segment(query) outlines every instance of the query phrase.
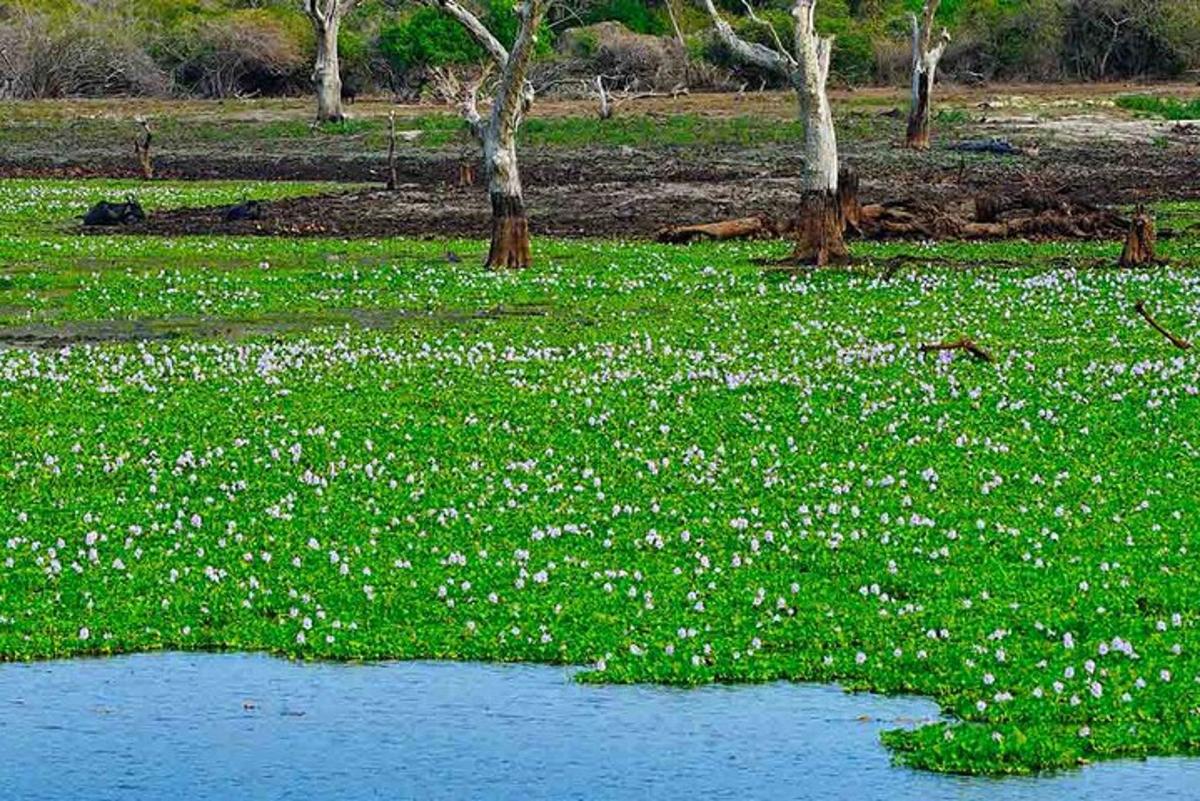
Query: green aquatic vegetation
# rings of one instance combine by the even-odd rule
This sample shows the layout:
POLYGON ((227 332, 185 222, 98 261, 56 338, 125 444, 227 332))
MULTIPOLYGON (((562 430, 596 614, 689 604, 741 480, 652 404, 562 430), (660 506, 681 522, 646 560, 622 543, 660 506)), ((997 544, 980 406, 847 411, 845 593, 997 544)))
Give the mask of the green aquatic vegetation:
MULTIPOLYGON (((81 237, 55 226, 75 205, 41 200, 53 184, 7 184, 0 290, 0 340, 32 315, 70 333, 89 321, 305 319, 304 327, 240 339, 189 336, 141 343, 63 342, 43 351, 0 347, 0 659, 29 659, 152 649, 253 649, 307 659, 425 658, 515 660, 589 665, 582 680, 612 682, 837 681, 853 689, 928 694, 949 718, 884 740, 902 762, 959 772, 1028 772, 1123 756, 1200 753, 1200 564, 1196 559, 1200 362, 1153 333, 1130 309, 1140 299, 1183 337, 1200 340, 1200 240, 1187 234, 1164 242, 1172 266, 1146 271, 1099 270, 1114 244, 857 244, 858 266, 794 275, 765 272, 751 260, 787 250, 781 243, 667 247, 637 243, 537 242, 537 267, 514 275, 480 270, 481 243, 185 238, 81 237), (993 365, 952 353, 921 355, 920 344, 968 335, 997 356, 993 365), (345 310, 395 310, 381 330, 367 330, 345 310), (882 265, 898 253, 929 257, 886 272, 882 265), (22 219, 48 223, 23 235, 22 219)), ((1163 208, 1178 223, 1195 218, 1194 204, 1163 208)), ((208 189, 187 188, 189 205, 208 189)))

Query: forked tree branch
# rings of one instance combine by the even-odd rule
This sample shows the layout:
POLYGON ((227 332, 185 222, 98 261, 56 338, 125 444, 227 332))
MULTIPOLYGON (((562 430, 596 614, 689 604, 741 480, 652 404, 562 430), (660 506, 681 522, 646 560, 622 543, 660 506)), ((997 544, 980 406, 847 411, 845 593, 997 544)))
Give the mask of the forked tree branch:
POLYGON ((1156 321, 1146 308, 1144 301, 1138 301, 1135 305, 1135 309, 1144 320, 1153 328, 1172 343, 1175 347, 1181 350, 1189 350, 1192 346, 1190 342, 1172 333, 1156 321))
POLYGON ((454 0, 425 0, 426 4, 432 7, 440 9, 455 18, 466 30, 471 37, 486 51, 497 66, 504 68, 508 63, 510 56, 508 51, 480 20, 476 15, 454 0))
POLYGON ((717 9, 712 0, 699 0, 712 19, 719 39, 729 48, 738 59, 790 79, 796 65, 795 58, 785 50, 780 52, 757 43, 749 42, 739 37, 717 9))

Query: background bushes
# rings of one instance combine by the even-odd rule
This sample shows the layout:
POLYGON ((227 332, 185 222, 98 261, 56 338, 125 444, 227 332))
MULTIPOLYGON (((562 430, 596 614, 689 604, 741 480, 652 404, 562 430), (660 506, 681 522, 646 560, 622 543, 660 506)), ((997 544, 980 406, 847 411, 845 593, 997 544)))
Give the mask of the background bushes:
MULTIPOLYGON (((296 0, 0 0, 0 97, 45 97, 122 94, 221 97, 308 92, 313 33, 296 0)), ((962 80, 1084 80, 1179 76, 1200 68, 1200 0, 943 0, 938 19, 955 34, 942 66, 945 77, 962 80)), ((687 47, 678 47, 663 0, 571 0, 555 5, 539 38, 539 74, 556 76, 547 83, 576 84, 599 73, 658 88, 686 77, 695 88, 779 82, 731 59, 709 30, 707 17, 692 0, 674 0, 687 47)), ((343 28, 341 47, 344 84, 356 91, 391 91, 413 98, 427 90, 431 69, 476 66, 484 56, 457 24, 435 10, 404 0, 362 0, 343 28)), ((837 37, 833 65, 835 83, 904 83, 909 69, 909 13, 918 10, 922 0, 820 0, 818 28, 837 37)), ((741 35, 767 45, 773 42, 770 24, 791 44, 790 0, 752 0, 763 24, 749 19, 740 0, 717 0, 741 35)), ((470 0, 505 43, 510 43, 518 26, 510 0, 470 0)))

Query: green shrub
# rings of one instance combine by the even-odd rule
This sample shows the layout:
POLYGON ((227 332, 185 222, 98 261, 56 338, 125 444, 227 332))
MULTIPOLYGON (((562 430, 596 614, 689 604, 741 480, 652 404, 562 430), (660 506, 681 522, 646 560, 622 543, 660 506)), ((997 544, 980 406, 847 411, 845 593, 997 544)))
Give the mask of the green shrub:
POLYGON ((663 14, 653 11, 645 0, 603 0, 590 10, 585 19, 588 24, 604 21, 616 21, 622 23, 627 28, 636 33, 656 35, 664 35, 670 31, 663 14))
MULTIPOLYGON (((380 52, 397 71, 402 72, 426 67, 475 63, 481 61, 486 55, 457 21, 437 9, 422 6, 381 29, 379 37, 380 52)), ((481 4, 485 10, 483 21, 503 44, 510 46, 515 39, 519 24, 511 3, 504 0, 488 0, 481 4)), ((547 28, 539 33, 538 50, 539 56, 549 52, 552 36, 547 28)))

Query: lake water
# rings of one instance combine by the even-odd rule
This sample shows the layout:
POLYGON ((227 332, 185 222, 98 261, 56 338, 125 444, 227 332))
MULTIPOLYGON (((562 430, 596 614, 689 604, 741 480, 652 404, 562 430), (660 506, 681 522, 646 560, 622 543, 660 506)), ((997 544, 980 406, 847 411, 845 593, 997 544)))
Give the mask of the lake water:
POLYGON ((933 718, 937 707, 925 700, 848 695, 833 687, 787 684, 682 690, 651 687, 597 687, 578 685, 563 668, 442 663, 392 663, 372 665, 298 664, 261 655, 152 654, 105 659, 0 665, 0 798, 10 801, 33 799, 170 799, 174 801, 248 799, 756 799, 889 801, 1107 799, 1200 799, 1200 760, 1167 759, 1103 764, 1072 773, 1033 779, 988 780, 941 776, 893 767, 878 740, 879 730, 933 718))

